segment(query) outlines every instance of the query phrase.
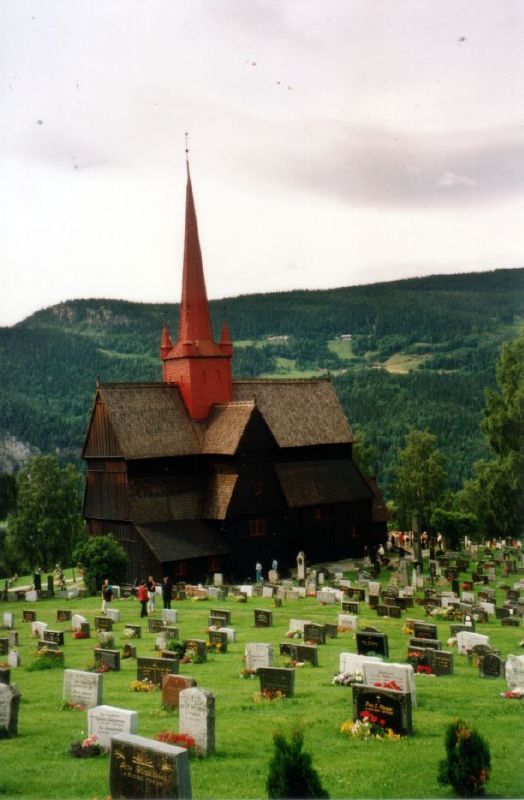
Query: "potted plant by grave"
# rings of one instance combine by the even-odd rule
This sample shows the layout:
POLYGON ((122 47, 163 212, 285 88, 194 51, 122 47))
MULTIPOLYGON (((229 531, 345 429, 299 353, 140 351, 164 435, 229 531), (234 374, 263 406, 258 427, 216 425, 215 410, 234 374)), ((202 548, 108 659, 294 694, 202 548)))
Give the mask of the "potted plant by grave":
POLYGON ((79 758, 91 758, 106 754, 107 751, 98 743, 96 735, 92 735, 81 741, 73 742, 70 747, 69 752, 72 756, 79 758))

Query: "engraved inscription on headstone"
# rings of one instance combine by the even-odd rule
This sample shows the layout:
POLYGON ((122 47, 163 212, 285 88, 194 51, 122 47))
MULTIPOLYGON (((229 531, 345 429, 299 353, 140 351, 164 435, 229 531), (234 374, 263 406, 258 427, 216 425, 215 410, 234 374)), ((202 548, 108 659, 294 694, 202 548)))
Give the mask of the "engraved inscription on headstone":
POLYGON ((260 680, 260 689, 262 693, 266 690, 272 693, 279 691, 286 697, 292 697, 294 693, 294 688, 295 670, 290 668, 264 667, 259 667, 257 674, 260 680))
POLYGON ((367 714, 371 714, 385 720, 384 727, 390 728, 396 733, 407 735, 412 734, 412 710, 411 693, 394 691, 363 685, 353 684, 353 721, 364 719, 367 714))
POLYGON ((103 679, 103 675, 96 673, 72 669, 65 669, 63 683, 63 699, 74 704, 80 704, 88 708, 102 704, 103 679))
POLYGON ((17 735, 18 715, 21 694, 15 685, 10 685, 0 682, 0 738, 5 737, 13 737, 17 735))
POLYGON ((137 680, 148 680, 161 687, 164 675, 173 674, 178 673, 179 665, 179 661, 174 659, 143 657, 137 657, 137 680))
POLYGON ((121 734, 112 738, 111 745, 109 775, 109 791, 113 800, 122 800, 132 798, 138 800, 151 800, 155 798, 176 798, 182 800, 188 800, 192 797, 188 751, 183 748, 155 741, 144 737, 127 734, 121 734))
POLYGON ((387 634, 363 631, 356 633, 357 651, 358 655, 368 655, 372 654, 381 656, 388 657, 389 653, 388 642, 388 638, 387 634))
POLYGON ((196 686, 196 680, 190 677, 176 674, 168 674, 163 676, 162 691, 162 704, 165 709, 179 708, 179 695, 182 690, 196 686))
POLYGON ((179 727, 181 732, 191 735, 195 740, 199 752, 204 756, 212 755, 215 751, 215 697, 211 692, 195 687, 182 690, 179 696, 179 727))
POLYGON ((89 709, 87 713, 88 723, 88 736, 96 736, 98 743, 103 747, 109 749, 111 742, 111 737, 120 734, 135 734, 137 730, 138 716, 138 712, 112 706, 108 705, 100 705, 89 709))

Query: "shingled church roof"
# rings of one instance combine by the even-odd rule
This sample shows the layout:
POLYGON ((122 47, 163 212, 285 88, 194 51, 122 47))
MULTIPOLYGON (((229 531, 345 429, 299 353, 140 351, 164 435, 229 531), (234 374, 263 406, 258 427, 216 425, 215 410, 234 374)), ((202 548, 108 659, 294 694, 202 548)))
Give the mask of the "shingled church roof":
POLYGON ((201 520, 188 520, 136 526, 138 531, 160 562, 166 562, 220 555, 228 553, 229 549, 225 540, 221 535, 214 524, 201 520))
POLYGON ((189 417, 177 385, 162 383, 112 383, 99 385, 83 454, 87 458, 122 457, 128 459, 157 458, 204 454, 234 455, 255 407, 260 411, 279 448, 329 444, 351 443, 353 439, 351 429, 330 382, 326 380, 250 380, 233 382, 234 402, 215 406, 207 420, 198 423, 189 417))
POLYGON ((276 469, 279 480, 287 502, 290 508, 335 503, 351 502, 362 499, 368 499, 372 496, 372 492, 363 477, 350 459, 328 460, 300 462, 288 462, 277 464, 276 469))

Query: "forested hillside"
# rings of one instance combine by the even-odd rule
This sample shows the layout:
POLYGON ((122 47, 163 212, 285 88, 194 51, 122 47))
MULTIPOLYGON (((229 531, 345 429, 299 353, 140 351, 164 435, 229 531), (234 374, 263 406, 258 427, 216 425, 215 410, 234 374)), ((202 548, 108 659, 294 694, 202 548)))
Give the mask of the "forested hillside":
MULTIPOLYGON (((495 384, 494 366, 502 342, 514 338, 523 317, 524 269, 515 269, 450 276, 439 276, 323 291, 300 291, 238 297, 210 303, 215 333, 225 315, 235 342, 234 371, 237 376, 273 375, 297 377, 329 373, 354 429, 365 432, 366 444, 377 447, 376 470, 386 490, 392 465, 407 430, 413 427, 431 430, 448 458, 449 477, 456 488, 470 475, 474 461, 485 453, 479 429, 485 387, 495 384)), ((78 458, 98 375, 101 381, 158 380, 161 374, 158 350, 162 324, 166 320, 175 338, 178 325, 178 306, 94 299, 69 301, 36 313, 13 328, 0 329, 0 432, 43 452, 59 452, 66 458, 78 458)))

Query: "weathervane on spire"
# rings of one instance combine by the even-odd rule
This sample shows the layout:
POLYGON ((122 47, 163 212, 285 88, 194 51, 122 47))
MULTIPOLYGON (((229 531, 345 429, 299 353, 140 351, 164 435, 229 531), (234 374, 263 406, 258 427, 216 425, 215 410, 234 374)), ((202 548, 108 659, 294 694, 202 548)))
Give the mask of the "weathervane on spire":
POLYGON ((184 135, 185 137, 185 147, 186 161, 188 161, 189 147, 189 133, 187 132, 186 131, 184 135))

